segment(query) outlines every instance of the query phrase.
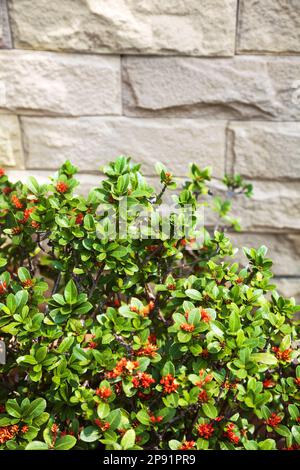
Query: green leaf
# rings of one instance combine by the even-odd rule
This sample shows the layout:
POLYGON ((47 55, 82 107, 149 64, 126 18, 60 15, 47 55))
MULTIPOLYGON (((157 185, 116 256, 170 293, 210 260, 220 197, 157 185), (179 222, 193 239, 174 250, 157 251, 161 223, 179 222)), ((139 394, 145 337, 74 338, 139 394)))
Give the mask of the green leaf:
POLYGON ((172 439, 172 440, 168 441, 170 442, 168 443, 171 450, 178 450, 181 446, 181 442, 177 440, 172 439))
POLYGON ((278 362, 276 357, 270 353, 255 353, 251 355, 251 359, 256 362, 268 365, 276 365, 277 363, 278 362))
POLYGON ((284 437, 289 437, 290 435, 290 431, 285 425, 279 424, 274 429, 277 433, 284 437))
POLYGON ((110 430, 114 430, 119 427, 119 426, 121 422, 121 418, 122 418, 120 409, 116 409, 112 411, 111 411, 109 415, 107 416, 106 421, 109 422, 110 426, 110 430))
POLYGON ((237 311, 233 310, 230 315, 229 318, 229 328, 230 332, 235 333, 241 328, 241 324, 239 315, 237 311))
POLYGON ((93 442, 97 441, 100 437, 100 433, 98 428, 95 426, 88 426, 83 429, 80 434, 80 439, 85 442, 93 442))
POLYGON ((24 267, 20 267, 18 270, 18 276, 21 282, 23 283, 27 280, 31 279, 31 277, 29 271, 24 267))
POLYGON ((22 417, 25 419, 29 419, 31 420, 37 417, 43 413, 46 408, 47 403, 45 399, 41 398, 37 398, 27 407, 24 413, 22 413, 22 417))
POLYGON ((194 300, 202 300, 202 296, 200 292, 194 289, 187 289, 185 292, 186 295, 190 298, 194 300))
POLYGON ((100 419, 104 419, 105 418, 109 415, 110 411, 110 408, 108 404, 103 402, 102 402, 98 405, 97 409, 97 413, 100 419))
POLYGON ((42 346, 37 350, 35 354, 35 358, 38 363, 42 362, 46 357, 47 355, 47 350, 48 350, 46 346, 42 346))
POLYGON ((150 418, 148 412, 145 410, 141 410, 137 413, 136 417, 142 424, 147 425, 150 423, 150 418))
POLYGON ((293 436, 297 443, 298 444, 300 445, 300 426, 293 426, 291 430, 293 436))
POLYGON ((89 231, 94 231, 95 229, 95 222, 93 216, 90 214, 86 214, 84 218, 84 228, 89 231))
POLYGON ((67 284, 65 289, 64 292, 64 296, 67 303, 71 305, 75 304, 77 301, 78 295, 78 291, 75 282, 71 279, 67 284))
POLYGON ((133 429, 129 429, 124 435, 121 440, 121 445, 124 450, 126 450, 131 448, 134 446, 135 442, 136 435, 134 430, 133 429))
POLYGON ((20 363, 24 364, 28 364, 33 365, 37 364, 37 362, 35 358, 33 356, 29 355, 24 355, 26 356, 21 356, 17 358, 17 363, 20 364, 20 363))
POLYGON ((74 447, 77 441, 75 437, 71 435, 66 435, 64 436, 59 438, 55 443, 54 449, 57 450, 68 450, 74 447))
POLYGON ((48 446, 45 442, 39 441, 32 441, 26 446, 25 450, 48 450, 48 446))
POLYGON ((212 404, 206 403, 208 404, 203 404, 202 409, 206 416, 210 418, 211 419, 215 419, 218 415, 218 411, 216 407, 212 404))
POLYGON ((162 376, 167 376, 165 375, 172 374, 170 375, 175 376, 175 368, 174 364, 170 361, 167 361, 163 367, 161 372, 162 376))
POLYGON ((39 192, 39 185, 36 179, 32 176, 31 175, 28 179, 27 184, 28 187, 31 192, 35 195, 37 195, 39 192))
POLYGON ((61 343, 57 349, 58 354, 59 353, 63 353, 69 350, 74 342, 74 337, 72 336, 71 336, 64 338, 64 339, 61 343))
POLYGON ((9 415, 14 417, 16 418, 20 418, 21 416, 21 409, 16 400, 14 399, 8 399, 6 403, 6 410, 9 415))

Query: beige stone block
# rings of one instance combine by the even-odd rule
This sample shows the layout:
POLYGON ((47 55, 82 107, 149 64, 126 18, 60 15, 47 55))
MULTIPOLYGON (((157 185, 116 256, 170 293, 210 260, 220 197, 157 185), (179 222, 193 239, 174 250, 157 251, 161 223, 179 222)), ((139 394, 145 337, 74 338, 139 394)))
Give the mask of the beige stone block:
POLYGON ((22 120, 28 167, 33 168, 55 169, 67 159, 71 160, 82 171, 86 172, 98 170, 103 165, 115 159, 122 154, 132 156, 133 160, 142 164, 142 171, 146 174, 155 174, 154 166, 157 161, 164 163, 174 175, 182 176, 188 172, 188 166, 191 161, 203 166, 213 165, 215 176, 222 177, 224 173, 225 159, 225 122, 210 123, 196 120, 182 119, 146 119, 91 117, 76 118, 70 119, 24 117, 22 120))
POLYGON ((0 115, 0 166, 9 167, 17 167, 21 168, 24 166, 24 162, 22 146, 21 141, 21 136, 18 118, 12 115, 0 115))
POLYGON ((229 56, 234 54, 237 0, 135 0, 62 0, 9 0, 14 41, 17 48, 108 53, 176 54, 182 54, 200 56, 229 56))
POLYGON ((238 45, 237 51, 242 54, 247 53, 300 54, 300 4, 299 0, 240 0, 239 5, 238 45))
POLYGON ((24 114, 55 115, 98 115, 121 114, 120 81, 120 58, 116 57, 72 54, 62 54, 47 52, 15 51, 0 51, 0 109, 8 110, 24 114))
POLYGON ((231 59, 220 59, 172 57, 128 57, 123 60, 123 96, 125 115, 134 116, 199 117, 210 119, 243 119, 278 120, 300 120, 300 57, 244 57, 238 56, 231 59))
POLYGON ((229 166, 233 167, 234 171, 249 178, 256 178, 269 180, 300 179, 300 122, 283 122, 279 123, 271 122, 231 122, 228 129, 229 144, 228 151, 229 166))

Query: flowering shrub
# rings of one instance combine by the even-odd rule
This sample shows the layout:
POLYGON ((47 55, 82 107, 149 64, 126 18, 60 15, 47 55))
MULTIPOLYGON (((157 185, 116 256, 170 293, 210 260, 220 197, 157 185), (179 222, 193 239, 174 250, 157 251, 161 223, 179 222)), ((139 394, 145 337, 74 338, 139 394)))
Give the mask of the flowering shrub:
MULTIPOLYGON (((244 249, 249 263, 244 269, 229 259, 236 253, 221 227, 213 233, 196 228, 194 216, 191 236, 177 238, 162 232, 153 239, 141 236, 112 236, 111 210, 131 227, 131 234, 138 233, 134 208, 136 204, 155 214, 154 205, 162 202, 168 189, 175 189, 174 178, 164 167, 157 165, 163 189, 157 194, 141 175, 138 165, 132 165, 127 158, 121 157, 105 169, 106 179, 85 198, 74 194, 76 169, 67 161, 49 185, 39 185, 33 177, 26 184, 9 182, 3 170, 0 177, 0 222, 1 226, 0 291, 0 338, 6 349, 6 362, 0 365, 0 449, 165 449, 188 450, 192 449, 251 450, 296 449, 300 446, 300 368, 298 364, 297 338, 300 323, 293 319, 298 308, 293 301, 279 296, 270 282, 272 261, 266 257, 266 248, 244 249), (119 203, 126 197, 128 209, 124 214, 119 203)), ((211 201, 223 224, 238 228, 238 222, 229 215, 231 197, 238 193, 250 196, 251 188, 238 177, 225 177, 229 198, 207 196, 210 172, 192 164, 190 178, 173 197, 178 207, 188 204, 195 210, 211 201)), ((177 221, 170 215, 171 230, 177 221)))

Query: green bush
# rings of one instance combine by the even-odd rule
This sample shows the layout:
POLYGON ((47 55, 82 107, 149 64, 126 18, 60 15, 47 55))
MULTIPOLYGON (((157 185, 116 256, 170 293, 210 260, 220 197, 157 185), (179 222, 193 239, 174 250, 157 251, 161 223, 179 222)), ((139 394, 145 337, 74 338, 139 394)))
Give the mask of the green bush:
POLYGON ((251 188, 238 177, 225 177, 228 197, 209 196, 210 171, 192 165, 189 179, 173 197, 178 208, 188 205, 193 209, 191 221, 174 213, 168 216, 171 226, 171 236, 158 229, 154 239, 146 238, 147 227, 140 223, 141 209, 150 212, 160 228, 165 218, 155 208, 175 186, 174 177, 161 165, 156 166, 162 183, 158 195, 126 157, 121 157, 105 169, 106 179, 85 198, 74 194, 76 169, 67 161, 50 184, 41 185, 32 177, 27 184, 9 182, 3 170, 0 179, 0 221, 1 229, 0 288, 0 338, 6 349, 6 363, 0 365, 0 449, 7 449, 177 449, 245 449, 250 450, 297 449, 300 445, 300 419, 299 402, 300 370, 297 347, 299 324, 293 317, 299 309, 294 301, 282 298, 270 283, 272 261, 266 257, 267 248, 245 249, 249 264, 243 268, 229 261, 236 253, 222 228, 226 224, 238 229, 238 222, 229 215, 231 200, 235 194, 251 195, 251 188), (204 205, 211 207, 220 216, 219 229, 212 233, 197 226, 195 213, 204 205), (118 222, 128 222, 129 232, 125 238, 118 228, 114 237, 112 208, 118 222), (179 220, 183 227, 181 237, 175 237, 175 227, 179 220), (127 197, 128 209, 125 213, 120 203, 127 197))

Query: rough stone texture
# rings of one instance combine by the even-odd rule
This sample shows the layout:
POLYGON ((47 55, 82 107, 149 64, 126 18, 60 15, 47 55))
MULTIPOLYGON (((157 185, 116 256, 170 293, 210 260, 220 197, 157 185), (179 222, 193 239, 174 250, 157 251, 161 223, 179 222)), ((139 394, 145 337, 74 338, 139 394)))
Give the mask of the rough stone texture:
POLYGON ((125 114, 133 116, 162 115, 167 116, 201 117, 215 119, 238 118, 283 120, 300 119, 300 97, 294 88, 300 76, 300 57, 283 58, 263 57, 236 57, 232 59, 178 58, 127 57, 124 61, 124 94, 125 114))
POLYGON ((287 54, 300 53, 300 4, 299 0, 240 0, 239 14, 238 53, 282 53, 287 54))
POLYGON ((56 168, 68 158, 83 171, 98 170, 100 166, 121 154, 132 155, 136 161, 141 162, 146 174, 155 174, 154 166, 157 161, 163 162, 175 174, 180 175, 188 170, 188 163, 194 161, 202 165, 213 164, 215 171, 215 175, 220 177, 224 174, 225 156, 225 129, 226 123, 220 121, 215 123, 207 123, 196 120, 172 119, 97 118, 92 117, 69 119, 47 118, 26 118, 22 118, 27 156, 27 164, 29 168, 56 168))
POLYGON ((29 48, 47 50, 91 51, 101 53, 111 53, 184 54, 199 56, 221 55, 225 56, 234 55, 235 41, 236 10, 237 0, 135 0, 63 0, 9 0, 14 40, 16 48, 29 48))
POLYGON ((229 168, 233 167, 234 171, 248 178, 268 179, 299 179, 300 171, 300 122, 279 123, 257 122, 234 122, 229 125, 228 163, 229 168))
POLYGON ((11 48, 12 46, 10 28, 8 14, 6 2, 6 0, 0 0, 0 49, 5 48, 11 48))
POLYGON ((95 115, 120 114, 121 110, 120 95, 120 59, 116 57, 103 57, 72 54, 61 54, 46 52, 0 51, 0 90, 4 89, 5 93, 0 94, 0 108, 7 110, 33 114, 62 115, 95 115))
POLYGON ((300 233, 290 234, 284 234, 264 233, 260 234, 246 233, 234 233, 229 235, 235 247, 239 248, 239 252, 237 258, 241 263, 242 265, 246 265, 248 261, 242 250, 243 247, 257 248, 263 245, 268 246, 268 255, 273 261, 273 271, 276 276, 300 276, 300 233))
MULTIPOLYGON (((280 294, 286 297, 291 298, 289 297, 294 297, 298 305, 300 304, 300 278, 294 278, 296 279, 290 278, 275 278, 273 283, 277 285, 277 289, 280 294)), ((298 314, 297 313, 299 319, 299 312, 298 314)))
POLYGON ((12 115, 0 115, 0 166, 14 167, 23 168, 24 166, 23 151, 21 145, 21 136, 20 131, 19 122, 17 117, 12 115))
POLYGON ((300 181, 287 183, 259 181, 254 182, 254 197, 250 199, 244 198, 238 198, 233 203, 233 212, 241 218, 243 229, 253 231, 257 230, 262 231, 275 230, 288 231, 300 230, 300 181))

